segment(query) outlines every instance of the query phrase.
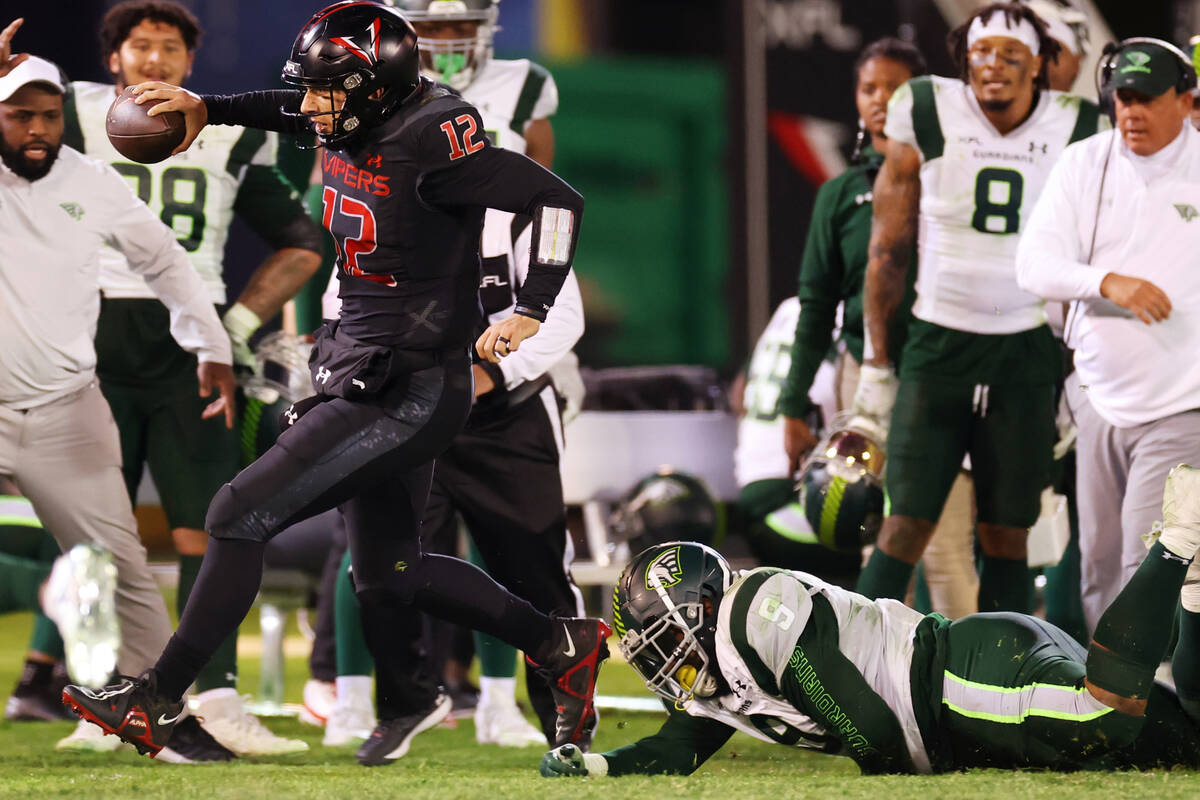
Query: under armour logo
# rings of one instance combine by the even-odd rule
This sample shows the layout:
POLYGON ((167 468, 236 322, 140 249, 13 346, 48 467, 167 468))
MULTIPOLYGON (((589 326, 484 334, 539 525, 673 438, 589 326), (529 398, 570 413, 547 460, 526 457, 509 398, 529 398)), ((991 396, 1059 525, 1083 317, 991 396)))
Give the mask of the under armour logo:
POLYGON ((331 372, 326 368, 320 365, 315 378, 316 382, 323 384, 327 383, 328 379, 331 375, 331 372))
POLYGON ((284 415, 287 420, 287 423, 289 427, 295 424, 299 416, 294 409, 294 404, 284 411, 284 415))
POLYGON ((366 383, 358 379, 352 379, 351 381, 352 385, 361 390, 366 390, 366 383))
POLYGON ((1185 222, 1190 222, 1199 216, 1200 214, 1194 206, 1184 203, 1175 203, 1173 206, 1185 222))
POLYGON ((381 166, 382 160, 382 156, 379 154, 375 154, 367 159, 365 163, 369 166, 377 169, 381 166))
POLYGON ((1029 152, 1032 153, 1037 152, 1039 148, 1042 155, 1047 153, 1048 146, 1045 142, 1039 145, 1032 141, 1029 144, 1029 152))
POLYGON ((439 333, 443 330, 433 323, 433 318, 444 316, 444 312, 434 313, 439 303, 431 300, 420 314, 413 312, 407 312, 412 320, 414 325, 424 327, 435 333, 439 333))

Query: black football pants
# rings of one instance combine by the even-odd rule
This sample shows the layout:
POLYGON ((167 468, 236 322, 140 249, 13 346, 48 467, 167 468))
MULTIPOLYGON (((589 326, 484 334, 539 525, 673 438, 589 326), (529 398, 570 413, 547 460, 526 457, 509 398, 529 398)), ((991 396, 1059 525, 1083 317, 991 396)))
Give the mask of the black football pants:
POLYGON ((434 458, 443 451, 463 425, 472 403, 471 365, 465 355, 400 378, 387 406, 333 399, 315 405, 279 437, 275 445, 220 490, 211 504, 205 526, 212 538, 192 595, 177 631, 157 666, 161 685, 174 695, 188 685, 207 656, 236 628, 250 608, 260 585, 266 541, 293 523, 337 506, 345 522, 355 575, 356 591, 367 616, 379 609, 407 605, 473 629, 484 631, 530 652, 550 637, 548 619, 525 601, 511 594, 464 560, 422 553, 418 531, 429 493, 434 458))
MULTIPOLYGON (((575 616, 582 613, 582 599, 567 570, 569 539, 559 466, 561 427, 552 388, 546 390, 554 405, 552 411, 541 396, 535 396, 514 409, 488 412, 486 407, 473 413, 450 447, 437 460, 431 494, 424 517, 422 538, 429 551, 445 554, 457 553, 460 514, 492 578, 545 614, 575 616)), ((541 723, 553 741, 557 712, 546 682, 530 670, 525 670, 528 694, 541 723)), ((429 670, 441 676, 452 627, 439 620, 432 620, 429 670)), ((377 677, 387 673, 377 661, 377 677)))

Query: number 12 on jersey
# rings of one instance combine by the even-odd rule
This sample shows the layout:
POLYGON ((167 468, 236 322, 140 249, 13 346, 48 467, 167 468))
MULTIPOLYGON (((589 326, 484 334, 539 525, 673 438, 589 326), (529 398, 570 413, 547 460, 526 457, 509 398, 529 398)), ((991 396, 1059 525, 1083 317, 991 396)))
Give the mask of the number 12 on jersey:
POLYGON ((322 224, 331 234, 340 259, 347 274, 393 287, 398 286, 395 277, 390 275, 368 274, 361 269, 358 262, 360 256, 372 253, 376 250, 376 222, 373 212, 366 204, 345 195, 340 195, 340 203, 338 191, 331 187, 324 187, 322 194, 323 209, 322 224), (359 220, 359 233, 355 236, 344 235, 340 241, 333 228, 334 207, 341 215, 359 220))
POLYGON ((474 118, 468 114, 463 114, 450 121, 446 121, 439 126, 445 133, 449 141, 450 147, 450 160, 456 160, 475 152, 486 146, 485 140, 476 141, 475 137, 478 132, 478 126, 474 118), (458 126, 467 126, 460 134, 458 126))

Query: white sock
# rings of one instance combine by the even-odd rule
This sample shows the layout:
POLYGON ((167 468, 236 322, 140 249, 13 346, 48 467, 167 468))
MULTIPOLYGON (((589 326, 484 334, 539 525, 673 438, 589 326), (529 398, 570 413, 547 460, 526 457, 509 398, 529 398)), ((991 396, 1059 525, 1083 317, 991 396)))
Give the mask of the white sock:
POLYGON ((336 693, 336 706, 344 708, 365 703, 372 708, 374 707, 372 695, 372 676, 348 675, 346 676, 338 676, 335 681, 336 693))
POLYGON ((230 687, 220 687, 195 694, 195 700, 200 703, 213 700, 238 696, 236 688, 230 687))
POLYGON ((480 676, 480 692, 479 705, 483 706, 495 704, 512 705, 516 704, 515 696, 516 678, 499 678, 480 676))

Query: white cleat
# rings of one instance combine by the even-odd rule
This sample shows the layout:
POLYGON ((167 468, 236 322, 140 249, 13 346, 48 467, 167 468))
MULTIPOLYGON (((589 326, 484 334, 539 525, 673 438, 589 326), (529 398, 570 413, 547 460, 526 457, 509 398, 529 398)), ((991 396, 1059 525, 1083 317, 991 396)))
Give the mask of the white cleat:
POLYGON ((95 688, 105 685, 115 670, 120 640, 119 624, 115 606, 117 571, 110 552, 94 545, 77 545, 56 560, 44 590, 42 606, 47 616, 55 622, 63 640, 68 672, 75 683, 95 688))
POLYGON ((515 703, 481 703, 476 709, 474 715, 477 743, 482 744, 498 745, 502 747, 522 747, 539 746, 544 748, 548 746, 547 740, 543 733, 526 720, 515 703))
MULTIPOLYGON (((377 723, 373 705, 368 697, 365 702, 354 702, 355 698, 346 698, 339 696, 338 701, 326 720, 323 745, 327 747, 356 747, 366 741, 371 735, 377 723)), ((360 701, 364 698, 356 698, 360 701)))
POLYGON ((132 749, 132 745, 127 744, 115 735, 106 735, 98 725, 80 719, 74 731, 69 735, 56 743, 55 749, 59 751, 80 753, 97 752, 114 752, 123 748, 132 749))
POLYGON ((305 684, 303 691, 303 708, 298 717, 301 722, 318 727, 324 726, 336 703, 336 688, 334 683, 310 679, 305 684))
POLYGON ((203 728, 221 745, 239 756, 264 756, 289 755, 308 751, 308 744, 302 740, 285 738, 276 735, 245 709, 243 699, 233 687, 206 691, 198 695, 195 715, 201 722, 203 728))

